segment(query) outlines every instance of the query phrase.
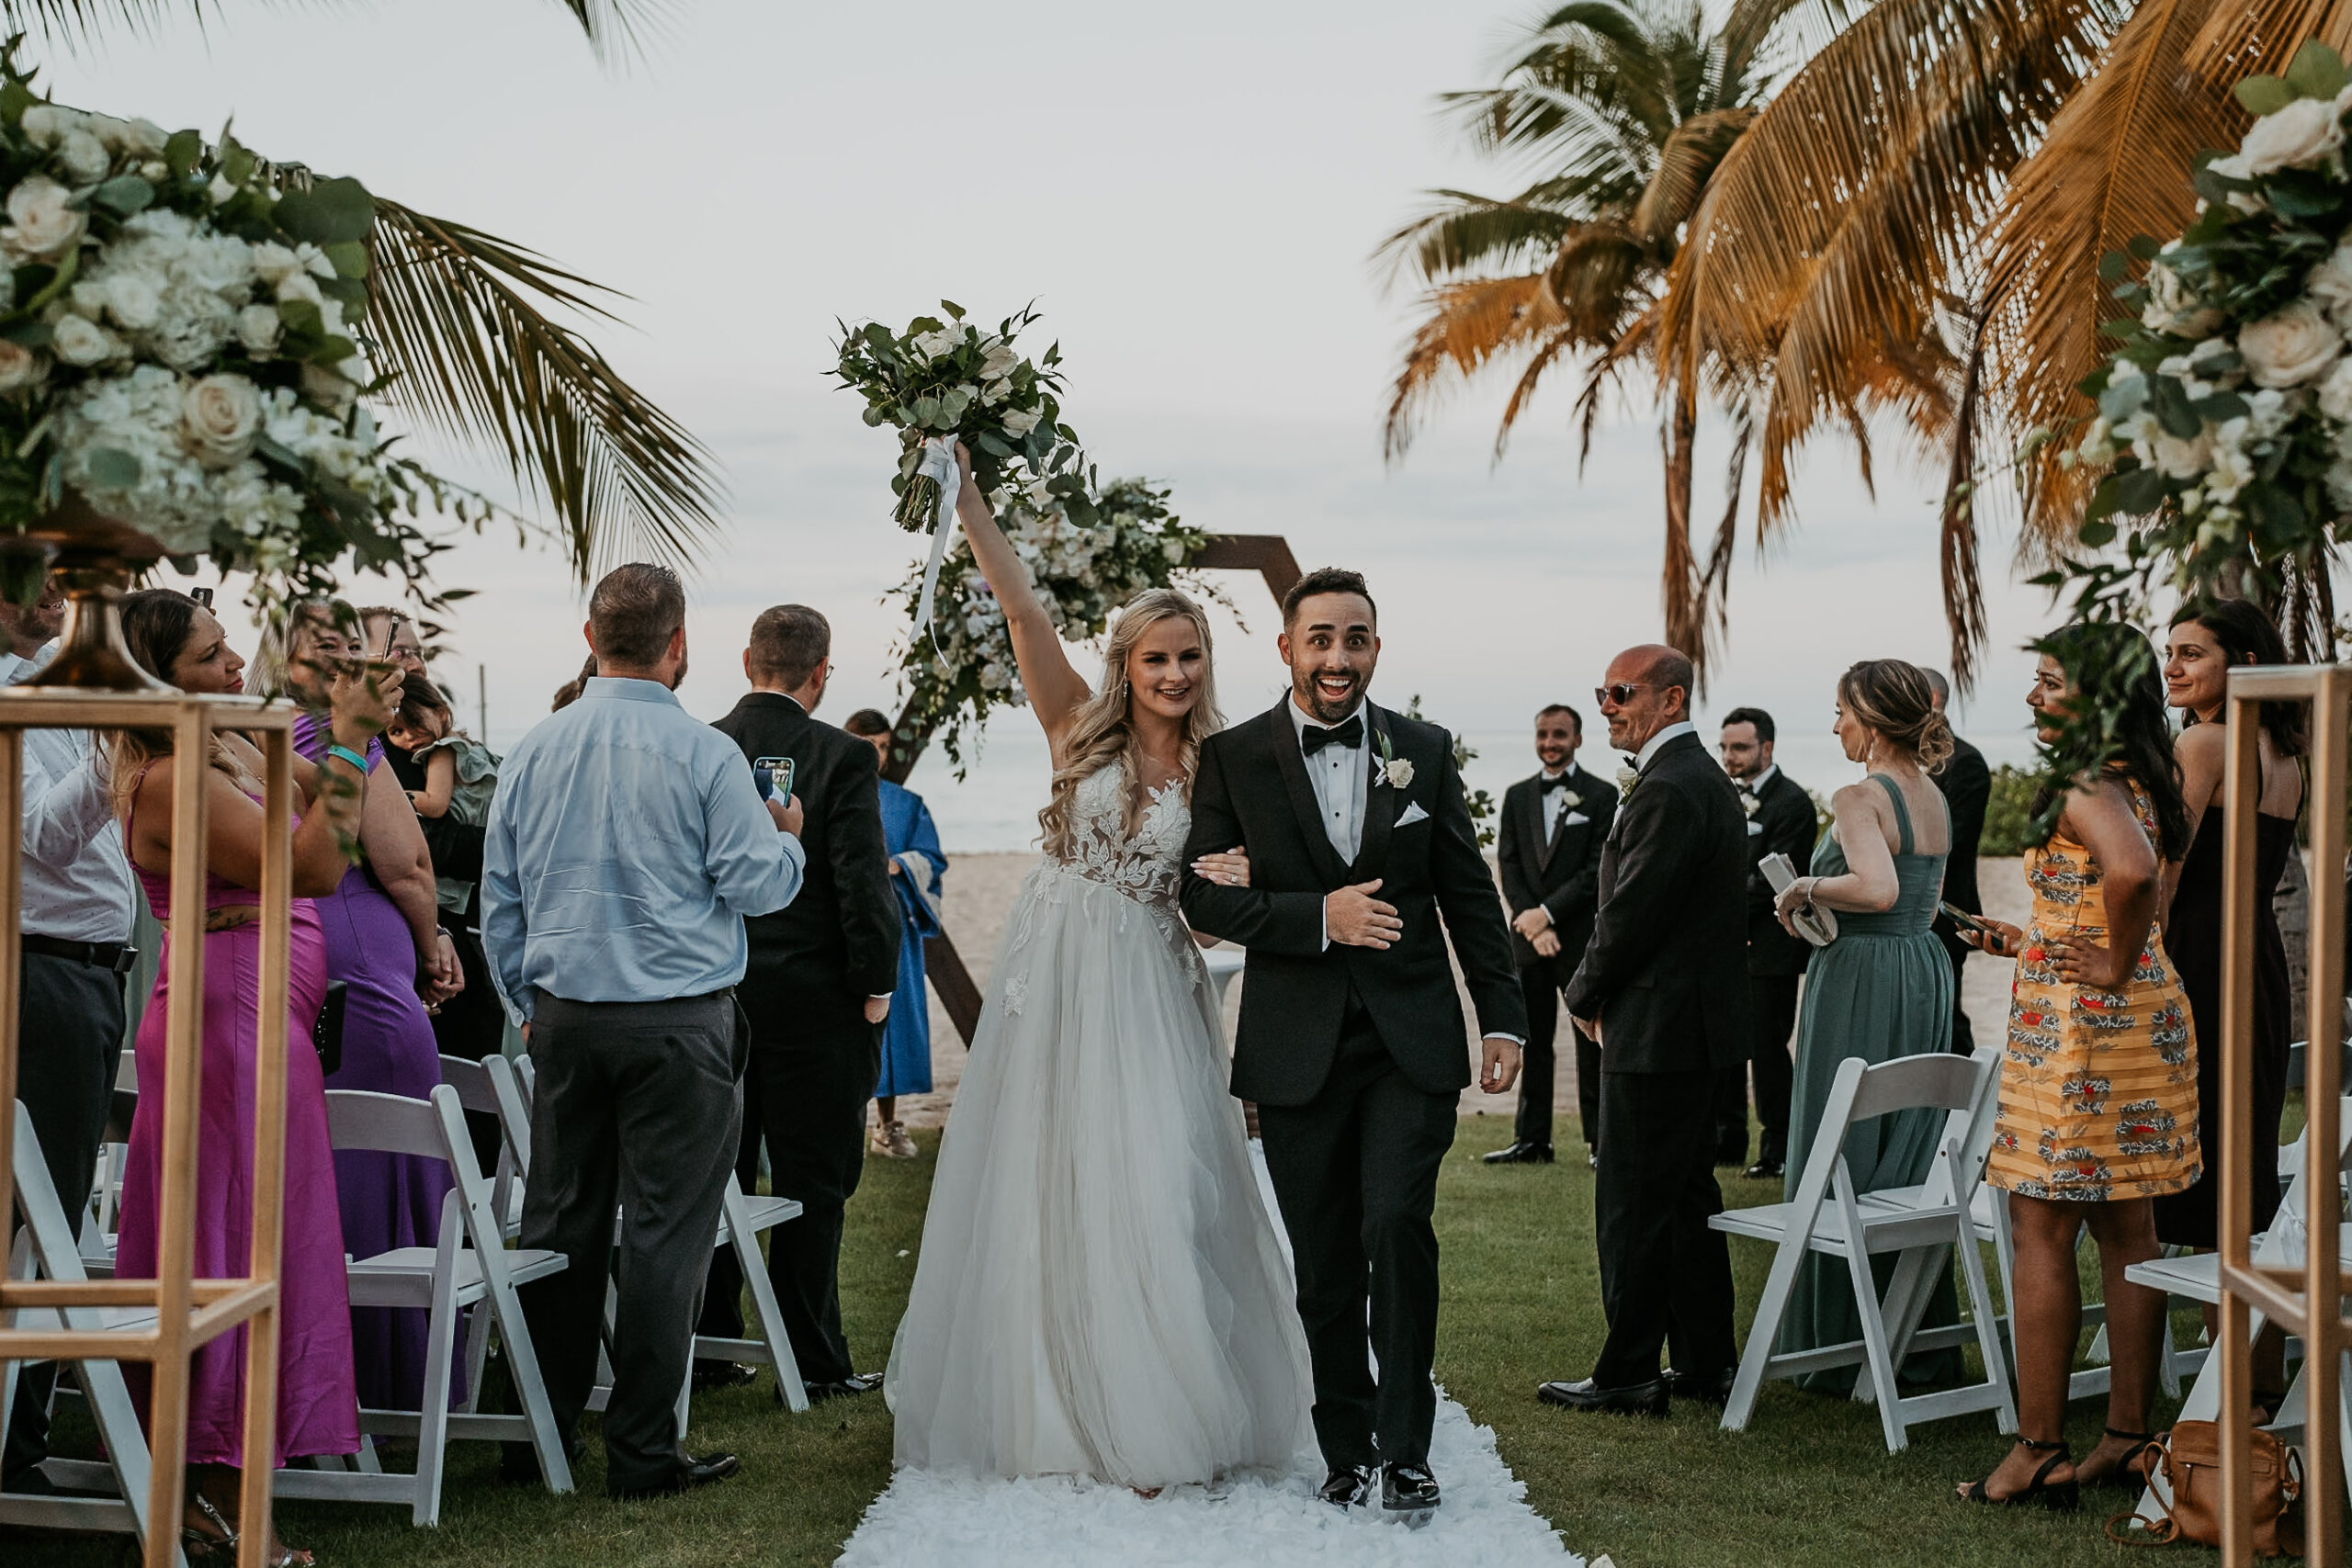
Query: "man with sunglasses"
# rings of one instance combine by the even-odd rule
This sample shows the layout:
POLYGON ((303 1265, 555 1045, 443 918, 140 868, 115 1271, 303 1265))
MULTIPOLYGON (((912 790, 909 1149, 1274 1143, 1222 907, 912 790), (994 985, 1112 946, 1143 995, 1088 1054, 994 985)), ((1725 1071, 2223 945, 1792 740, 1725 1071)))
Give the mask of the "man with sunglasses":
POLYGON ((1539 1398, 1569 1410, 1665 1416, 1670 1393, 1722 1404, 1736 1371, 1732 1281, 1725 1239, 1706 1224, 1724 1206, 1713 1173, 1713 1090, 1719 1073, 1746 1059, 1750 1031, 1746 965, 1747 820, 1731 781, 1711 757, 1688 718, 1693 666, 1673 649, 1651 644, 1619 654, 1597 694, 1611 745, 1631 759, 1620 775, 1623 801, 1601 856, 1599 905, 1590 942, 1564 997, 1576 1025, 1601 1048, 1600 1129, 1596 1206, 1602 1299, 1611 1331, 1590 1377, 1542 1384, 1539 1398), (1660 1349, 1670 1348, 1674 1364, 1661 1371, 1660 1349))

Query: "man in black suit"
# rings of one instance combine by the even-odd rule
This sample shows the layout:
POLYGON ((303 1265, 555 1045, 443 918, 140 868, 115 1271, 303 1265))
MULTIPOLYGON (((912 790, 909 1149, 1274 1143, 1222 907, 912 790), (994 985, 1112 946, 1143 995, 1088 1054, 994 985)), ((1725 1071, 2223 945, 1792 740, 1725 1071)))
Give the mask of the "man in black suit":
POLYGON ((1596 1205, 1600 1280, 1610 1334, 1589 1379, 1542 1384, 1538 1397, 1565 1408, 1664 1416, 1670 1390, 1721 1403, 1736 1371, 1732 1280, 1725 1238, 1706 1224, 1724 1207, 1713 1170, 1712 1093, 1719 1073, 1746 1058, 1751 1032, 1746 968, 1747 833, 1735 787, 1706 751, 1687 717, 1693 666, 1677 650, 1655 644, 1627 650, 1611 662, 1600 694, 1612 748, 1634 755, 1633 773, 1602 857, 1594 934, 1564 996, 1573 1021, 1602 1048, 1601 1132, 1596 1205), (1669 1346, 1676 1366, 1660 1374, 1659 1351, 1669 1346))
MULTIPOLYGON (((1581 770, 1574 761, 1581 743, 1581 717, 1573 707, 1555 703, 1537 715, 1535 746, 1543 771, 1509 787, 1502 802, 1498 855, 1507 911, 1512 919, 1514 952, 1529 1021, 1513 1144, 1484 1156, 1488 1164, 1553 1162, 1553 1104, 1558 997, 1589 941, 1598 892, 1598 847, 1607 837, 1617 805, 1615 787, 1581 770)), ((1589 1150, 1598 1136, 1599 1051, 1575 1032, 1581 1125, 1589 1150)))
POLYGON ((1740 805, 1747 816, 1747 963, 1753 1028, 1748 1064, 1727 1069, 1717 1099, 1718 1165, 1740 1166, 1746 1160, 1749 1069, 1761 1134, 1758 1161, 1743 1172, 1748 1179, 1781 1180, 1784 1173, 1792 1088, 1792 1036, 1798 1006, 1800 981, 1810 954, 1809 943, 1785 931, 1774 913, 1774 892, 1758 866, 1770 854, 1784 854, 1797 874, 1807 873, 1819 826, 1811 795, 1776 766, 1776 727, 1770 716, 1759 708, 1739 707, 1724 716, 1719 744, 1724 767, 1739 789, 1740 805))
MULTIPOLYGON (((1952 840, 1944 878, 1942 901, 1973 914, 1983 913, 1978 880, 1978 855, 1989 800, 1991 774, 1982 751, 1953 733, 1954 753, 1933 778, 1944 795, 1950 815, 1952 840)), ((1950 1049, 1956 1054, 1973 1054, 1973 1030, 1962 1001, 1965 958, 1975 950, 1960 942, 1956 925, 1939 911, 1932 926, 1951 957, 1954 974, 1953 1021, 1950 1049)), ((1945 710, 1950 685, 1939 670, 1922 669, 1939 712, 1945 710)))
POLYGON ((1360 574, 1327 568, 1307 574, 1286 594, 1280 646, 1294 688, 1278 707, 1210 738, 1201 746, 1181 904, 1192 926, 1250 949, 1232 1068, 1232 1092, 1257 1104, 1267 1164, 1295 1260, 1297 1303, 1312 1359, 1317 1438, 1329 1470, 1320 1495, 1341 1508, 1371 1504, 1376 1465, 1381 1506, 1409 1519, 1426 1518, 1441 1499, 1427 1462, 1436 1400, 1431 1382, 1439 1291, 1438 1247, 1432 1222, 1438 1166, 1454 1138, 1458 1093, 1470 1083, 1462 1012, 1446 953, 1449 935, 1485 1035, 1480 1082, 1488 1094, 1510 1089, 1527 1027, 1499 900, 1478 844, 1447 732, 1365 701, 1379 649, 1374 604, 1360 574), (1189 867, 1202 856, 1239 845, 1250 855, 1249 887, 1208 880, 1189 867), (1378 1381, 1367 1363, 1367 1312, 1378 1381))
MULTIPOLYGON (((743 660, 753 690, 715 725, 751 758, 791 758, 792 792, 805 806, 806 881, 799 897, 782 912, 748 919, 749 967, 739 992, 751 1029, 739 1177, 748 1191, 757 1178, 761 1141, 766 1141, 774 1193, 802 1202, 801 1216, 769 1232, 769 1274, 801 1375, 812 1400, 859 1394, 879 1380, 854 1371, 842 1330, 837 1276, 845 1206, 862 1175, 865 1107, 878 1081, 880 1032, 896 981, 900 926, 880 824, 876 748, 813 717, 830 677, 830 627, 823 615, 803 605, 764 610, 754 623, 743 660)), ((729 1247, 714 1254, 699 1333, 731 1338, 742 1336, 741 1271, 729 1247)), ((705 1385, 738 1381, 733 1371, 707 1362, 705 1385)))

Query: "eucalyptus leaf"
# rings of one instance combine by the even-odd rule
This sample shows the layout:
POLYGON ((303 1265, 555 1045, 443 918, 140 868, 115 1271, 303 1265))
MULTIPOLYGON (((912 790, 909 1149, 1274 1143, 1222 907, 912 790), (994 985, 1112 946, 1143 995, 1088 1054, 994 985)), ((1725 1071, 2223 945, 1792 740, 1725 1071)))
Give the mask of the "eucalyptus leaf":
MULTIPOLYGON (((374 199, 358 180, 347 177, 317 180, 306 190, 290 190, 278 199, 272 214, 277 225, 295 239, 321 245, 365 243, 374 227, 377 213, 374 199)), ((244 184, 244 180, 231 175, 232 184, 244 184)))
POLYGON ((2346 85, 2346 74, 2344 61, 2334 50, 2318 39, 2311 39, 2299 49, 2286 73, 2286 84, 2304 98, 2333 99, 2346 85))
POLYGON ((155 188, 149 181, 136 175, 124 175, 104 182, 92 192, 90 201, 122 217, 130 217, 153 204, 157 195, 155 188))
POLYGON ((2245 78, 2233 89, 2237 101, 2248 113, 2259 118, 2277 112, 2295 101, 2301 95, 2284 80, 2275 75, 2258 74, 2245 78))

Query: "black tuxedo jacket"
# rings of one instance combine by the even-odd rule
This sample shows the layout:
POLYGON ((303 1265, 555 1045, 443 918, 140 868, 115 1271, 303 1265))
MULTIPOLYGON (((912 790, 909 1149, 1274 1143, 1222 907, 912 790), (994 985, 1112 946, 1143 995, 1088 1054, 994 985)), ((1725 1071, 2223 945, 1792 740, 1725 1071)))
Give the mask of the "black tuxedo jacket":
MULTIPOLYGON (((896 985, 900 935, 899 908, 890 885, 879 813, 876 754, 872 743, 814 719, 788 696, 753 691, 714 725, 750 758, 791 757, 796 764, 793 792, 804 805, 802 840, 807 857, 804 886, 786 909, 746 919, 753 985, 775 989, 765 1002, 813 1006, 819 1018, 838 1018, 845 1005, 891 992, 896 985)), ((897 998, 895 1005, 926 1006, 922 998, 897 998)))
POLYGON ((1571 1016, 1600 1021, 1603 1072, 1668 1074, 1725 1068, 1747 1059, 1751 1033, 1746 965, 1748 860, 1745 817, 1735 785, 1694 735, 1684 735, 1662 746, 1621 808, 1603 851, 1594 934, 1564 995, 1571 1016))
MULTIPOLYGON (((1991 774, 1981 750, 1955 736, 1955 751, 1934 779, 1945 797, 1951 818, 1952 843, 1945 872, 1942 899, 1970 913, 1983 913, 1978 880, 1978 852, 1989 800, 1991 774)), ((1956 929, 1949 919, 1939 912, 1932 928, 1951 950, 1962 953, 1975 950, 1957 942, 1956 929)))
POLYGON ((1515 931, 1511 937, 1515 959, 1521 970, 1540 964, 1551 970, 1554 984, 1563 984, 1573 972, 1589 940, 1597 906, 1600 847, 1610 832, 1618 805, 1618 787, 1573 764, 1565 787, 1579 799, 1570 809, 1589 820, 1563 825, 1555 840, 1547 840, 1546 829, 1551 814, 1541 773, 1509 787, 1502 802, 1498 845, 1498 861, 1507 912, 1513 919, 1540 903, 1548 912, 1562 945, 1558 956, 1544 960, 1515 931))
POLYGON ((1403 788, 1372 779, 1357 860, 1344 865, 1323 828, 1285 697, 1282 705, 1208 739, 1202 747, 1192 800, 1193 822, 1181 895, 1184 915, 1194 928, 1249 948, 1232 1079, 1234 1095, 1270 1106, 1301 1106, 1315 1098, 1329 1073, 1351 993, 1361 1001, 1388 1052, 1415 1087, 1432 1094, 1455 1094, 1472 1082, 1460 1004, 1447 954, 1448 936, 1464 975, 1482 1032, 1524 1037, 1528 1027, 1499 899, 1476 840, 1447 730, 1365 704, 1367 768, 1382 767, 1382 742, 1413 771, 1403 788), (1375 879, 1383 884, 1374 896, 1396 907, 1404 928, 1387 950, 1324 943, 1323 899, 1330 891, 1375 879), (1194 858, 1239 845, 1250 854, 1250 887, 1210 884, 1189 869, 1194 858), (1421 819, 1398 823, 1417 805, 1421 819))
POLYGON ((1810 794, 1777 769, 1758 796, 1758 808, 1748 820, 1747 930, 1747 973, 1758 976, 1794 976, 1805 971, 1811 945, 1786 931, 1774 914, 1775 893, 1758 867, 1771 853, 1785 853, 1797 874, 1807 874, 1819 831, 1817 816, 1810 794))

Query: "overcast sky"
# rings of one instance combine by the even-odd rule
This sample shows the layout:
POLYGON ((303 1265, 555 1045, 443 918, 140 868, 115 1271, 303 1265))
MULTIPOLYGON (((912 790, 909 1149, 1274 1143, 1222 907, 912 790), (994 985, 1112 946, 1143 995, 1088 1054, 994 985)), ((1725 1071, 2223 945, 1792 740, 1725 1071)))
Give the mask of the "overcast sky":
MULTIPOLYGON (((839 676, 827 716, 891 701, 889 644, 902 622, 880 602, 915 551, 887 518, 893 446, 828 378, 836 317, 902 321, 947 295, 992 321, 1035 298, 1068 360, 1067 412, 1106 474, 1142 473, 1172 483, 1180 513, 1217 531, 1283 533, 1306 566, 1338 561, 1366 570, 1380 599, 1386 649, 1376 692, 1467 731, 1513 729, 1556 694, 1587 697, 1613 649, 1657 636, 1660 479, 1647 408, 1623 411, 1579 478, 1566 425, 1568 382, 1538 405, 1499 468, 1487 462, 1497 396, 1457 399, 1399 468, 1382 465, 1379 412, 1412 301, 1385 294, 1366 257, 1433 185, 1503 190, 1512 178, 1463 155, 1430 112, 1435 93, 1480 84, 1520 7, 1480 0, 1199 0, 1180 8, 1049 0, 850 6, 788 0, 684 0, 648 61, 605 71, 558 7, 542 0, 430 0, 304 9, 226 0, 217 20, 80 55, 36 47, 56 96, 83 107, 215 130, 231 116, 246 143, 523 243, 631 296, 627 328, 593 331, 622 370, 716 450, 731 490, 727 530, 690 584, 695 670, 681 696, 713 717, 741 694, 740 646, 752 615, 769 603, 808 602, 832 617, 839 676)), ((1709 707, 1771 706, 1808 757, 1824 757, 1836 673, 1863 656, 1943 661, 1931 479, 1882 455, 1877 499, 1861 490, 1847 446, 1823 442, 1802 473, 1797 531, 1735 569, 1730 649, 1709 707)), ((581 597, 557 557, 499 536, 447 556, 441 581, 481 590, 460 616, 451 672, 469 724, 476 665, 487 669, 491 739, 511 743, 582 657, 581 597)), ((1988 552, 1995 648, 1967 728, 1996 755, 2022 756, 2023 641, 2048 618, 2043 594, 2013 582, 2005 532, 1988 552)), ((1281 690, 1271 604, 1254 581, 1230 583, 1250 630, 1218 646, 1228 713, 1252 712, 1281 690)), ((1702 472, 1720 467, 1723 435, 1702 434, 1702 472)))

